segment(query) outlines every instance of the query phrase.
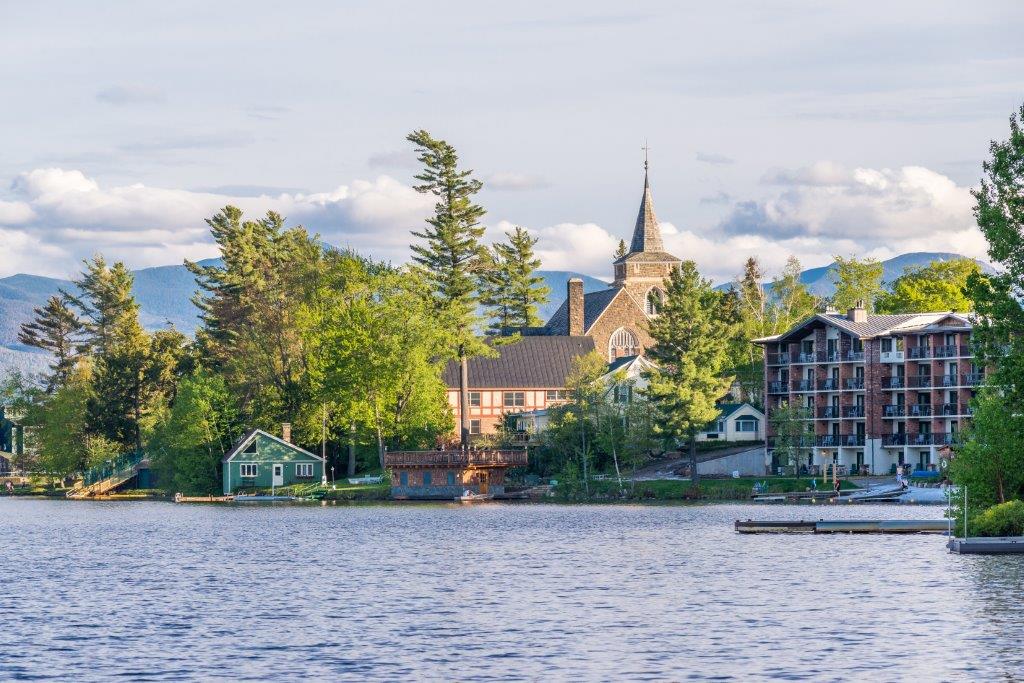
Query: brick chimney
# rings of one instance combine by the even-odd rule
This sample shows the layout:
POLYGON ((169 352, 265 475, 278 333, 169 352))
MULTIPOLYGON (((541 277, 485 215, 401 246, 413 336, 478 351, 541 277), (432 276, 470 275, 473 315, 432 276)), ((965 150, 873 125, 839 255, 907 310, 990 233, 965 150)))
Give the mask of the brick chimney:
POLYGON ((568 332, 569 336, 583 336, 585 332, 584 327, 584 286, 582 278, 570 278, 567 284, 567 298, 568 332))
POLYGON ((291 435, 291 423, 282 423, 281 429, 282 431, 282 439, 290 444, 292 442, 291 435))
POLYGON ((862 323, 867 322, 867 312, 863 300, 858 300, 854 308, 848 309, 847 315, 848 321, 862 323))

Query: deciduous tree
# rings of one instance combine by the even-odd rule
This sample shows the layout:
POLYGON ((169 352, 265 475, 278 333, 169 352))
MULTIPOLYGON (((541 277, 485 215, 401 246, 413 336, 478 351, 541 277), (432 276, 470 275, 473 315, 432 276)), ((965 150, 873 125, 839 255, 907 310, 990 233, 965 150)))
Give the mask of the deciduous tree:
POLYGON ((926 265, 908 269, 891 283, 888 291, 881 294, 876 302, 876 310, 881 313, 909 313, 948 311, 969 312, 974 310, 974 304, 966 290, 970 277, 984 278, 979 264, 972 259, 959 258, 950 260, 936 260, 926 265))
POLYGON ((832 297, 832 304, 841 311, 853 308, 862 302, 869 313, 874 311, 875 301, 885 290, 882 283, 883 265, 875 258, 858 259, 854 256, 847 258, 836 255, 834 259, 834 270, 831 277, 836 289, 832 297))

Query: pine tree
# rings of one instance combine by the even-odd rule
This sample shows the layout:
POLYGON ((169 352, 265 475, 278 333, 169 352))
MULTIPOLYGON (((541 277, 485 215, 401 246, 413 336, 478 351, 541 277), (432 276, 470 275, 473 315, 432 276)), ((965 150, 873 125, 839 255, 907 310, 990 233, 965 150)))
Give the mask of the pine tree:
POLYGON ((659 367, 649 375, 648 394, 657 411, 656 422, 661 431, 678 443, 689 442, 692 481, 697 484, 696 434, 718 415, 716 403, 726 393, 732 382, 732 377, 723 375, 729 360, 729 341, 734 333, 735 324, 723 314, 723 294, 712 287, 711 282, 701 277, 693 261, 684 261, 667 279, 666 295, 660 314, 649 322, 649 332, 655 343, 647 355, 659 367))
POLYGON ((80 355, 79 348, 82 323, 67 303, 67 298, 63 296, 51 296, 44 307, 34 309, 34 319, 22 325, 18 338, 20 343, 45 350, 53 355, 55 361, 49 365, 51 373, 46 378, 46 393, 51 394, 66 384, 80 355))
POLYGON ((101 255, 85 261, 85 270, 80 279, 73 282, 83 294, 71 298, 85 317, 86 342, 94 358, 93 389, 86 408, 86 424, 89 432, 109 439, 123 446, 141 449, 142 443, 140 421, 147 406, 149 391, 146 375, 150 352, 150 339, 141 326, 138 316, 139 307, 132 294, 133 276, 124 264, 119 261, 109 268, 101 255))
POLYGON ((619 243, 613 255, 613 259, 617 261, 627 255, 628 251, 624 239, 620 239, 619 243))
POLYGON ((479 319, 475 310, 480 298, 477 290, 478 278, 487 262, 486 251, 480 242, 485 230, 479 221, 486 211, 471 200, 483 184, 472 177, 472 170, 459 170, 457 151, 445 141, 434 139, 425 129, 408 134, 407 139, 416 146, 419 161, 425 168, 415 177, 422 183, 414 188, 421 193, 434 195, 438 198, 433 216, 427 218, 428 228, 411 233, 424 243, 411 245, 414 266, 425 278, 439 318, 450 332, 450 355, 460 362, 460 434, 463 447, 469 447, 469 394, 468 361, 471 356, 488 354, 487 346, 474 334, 479 319))
POLYGON ((482 275, 481 288, 481 302, 488 308, 491 319, 490 334, 504 334, 516 328, 535 326, 541 322, 537 314, 537 306, 547 301, 551 289, 544 284, 544 278, 535 274, 542 262, 534 255, 533 248, 537 241, 524 229, 518 226, 511 232, 505 232, 509 242, 494 244, 491 267, 482 275))

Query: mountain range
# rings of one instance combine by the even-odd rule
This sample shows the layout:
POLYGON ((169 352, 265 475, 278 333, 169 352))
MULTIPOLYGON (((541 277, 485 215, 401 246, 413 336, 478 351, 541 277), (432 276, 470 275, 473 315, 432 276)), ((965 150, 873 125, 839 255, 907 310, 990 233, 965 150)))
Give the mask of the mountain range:
MULTIPOLYGON (((17 336, 21 325, 32 318, 34 308, 42 306, 48 298, 61 290, 77 292, 71 281, 28 274, 18 274, 0 279, 0 377, 8 367, 17 367, 30 372, 38 372, 46 367, 47 357, 18 343, 17 336)), ((146 329, 153 330, 172 324, 186 334, 193 334, 199 322, 197 310, 191 300, 196 291, 195 277, 182 265, 167 265, 133 271, 135 278, 133 293, 140 306, 140 320, 146 329)), ((593 277, 569 271, 538 271, 551 291, 550 300, 539 308, 540 317, 546 321, 564 301, 567 280, 577 276, 583 279, 585 292, 599 291, 608 287, 608 283, 593 277)), ((935 260, 947 260, 961 257, 954 253, 915 252, 901 255, 883 262, 883 280, 888 283, 903 273, 906 268, 924 265, 935 260)), ((816 296, 828 297, 835 291, 831 276, 835 268, 834 264, 802 271, 801 279, 816 296)), ((205 265, 216 263, 216 258, 199 262, 205 265)), ((979 261, 986 271, 991 272, 993 268, 979 261)))

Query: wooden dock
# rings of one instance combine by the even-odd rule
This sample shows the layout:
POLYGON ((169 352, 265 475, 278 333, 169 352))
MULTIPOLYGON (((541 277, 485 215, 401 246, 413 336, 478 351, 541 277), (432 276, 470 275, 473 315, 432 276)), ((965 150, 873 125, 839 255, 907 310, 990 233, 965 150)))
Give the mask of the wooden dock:
POLYGON ((987 537, 953 538, 946 544, 950 552, 958 554, 1009 554, 1024 553, 1024 537, 987 537))
POLYGON ((230 495, 226 496, 185 496, 180 493, 176 493, 174 499, 174 503, 216 503, 233 502, 235 497, 230 495))
POLYGON ((820 520, 816 521, 764 520, 735 520, 734 527, 736 532, 748 534, 811 533, 817 534, 860 533, 892 534, 897 533, 949 533, 949 520, 820 520))

